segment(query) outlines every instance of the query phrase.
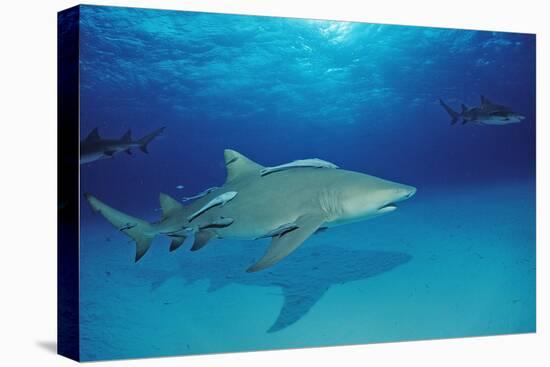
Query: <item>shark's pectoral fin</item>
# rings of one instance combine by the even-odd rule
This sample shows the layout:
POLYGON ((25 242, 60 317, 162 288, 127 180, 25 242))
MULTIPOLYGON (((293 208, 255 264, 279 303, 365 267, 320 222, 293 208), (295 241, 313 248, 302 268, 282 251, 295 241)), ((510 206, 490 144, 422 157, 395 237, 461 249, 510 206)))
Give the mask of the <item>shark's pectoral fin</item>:
POLYGON ((172 242, 171 240, 169 251, 171 252, 176 250, 185 242, 186 236, 175 236, 174 238, 173 236, 172 242))
POLYGON ((194 242, 192 248, 191 246, 191 251, 195 251, 199 250, 205 246, 212 238, 216 237, 216 235, 214 231, 208 230, 201 230, 197 232, 196 231, 194 242))
POLYGON ((299 246, 323 224, 324 220, 320 215, 307 214, 298 218, 295 223, 298 228, 273 238, 270 246, 262 258, 256 263, 247 269, 247 272, 253 272, 261 270, 273 265, 291 253, 299 246))
POLYGON ((125 152, 129 155, 132 155, 131 149, 127 149, 125 152))
POLYGON ((115 150, 108 150, 104 152, 105 155, 109 157, 113 157, 116 152, 115 150))

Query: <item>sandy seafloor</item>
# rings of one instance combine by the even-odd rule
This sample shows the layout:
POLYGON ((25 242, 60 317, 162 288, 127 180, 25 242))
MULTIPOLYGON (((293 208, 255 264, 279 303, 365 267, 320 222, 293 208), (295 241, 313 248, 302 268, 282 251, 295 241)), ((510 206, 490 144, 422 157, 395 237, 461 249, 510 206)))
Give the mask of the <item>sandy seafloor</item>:
MULTIPOLYGON (((94 221, 83 221, 81 231, 81 277, 81 351, 83 360, 127 358, 256 350, 534 332, 535 328, 535 205, 534 181, 487 184, 480 187, 462 185, 440 189, 420 188, 415 198, 401 204, 397 211, 369 221, 337 227, 312 236, 294 253, 271 269, 252 274, 245 273, 245 268, 261 255, 268 244, 268 240, 248 241, 215 240, 198 253, 189 252, 189 242, 176 252, 168 253, 168 239, 157 237, 150 252, 137 264, 133 263, 134 245, 100 216, 94 221), (283 305, 285 292, 290 296, 283 319, 276 321, 283 305)), ((141 213, 145 218, 159 215, 152 207, 151 212, 141 213)))

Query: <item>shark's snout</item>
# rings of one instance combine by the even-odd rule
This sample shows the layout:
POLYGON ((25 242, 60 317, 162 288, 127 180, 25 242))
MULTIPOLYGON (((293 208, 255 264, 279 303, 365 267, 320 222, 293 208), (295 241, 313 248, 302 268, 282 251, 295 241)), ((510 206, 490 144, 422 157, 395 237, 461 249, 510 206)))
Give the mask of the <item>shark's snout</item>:
POLYGON ((410 198, 415 194, 417 190, 415 187, 403 185, 404 186, 398 187, 400 188, 395 189, 394 193, 395 197, 392 201, 394 202, 398 202, 406 200, 410 198))
POLYGON ((407 200, 415 194, 417 190, 415 187, 402 185, 398 188, 393 189, 392 191, 390 200, 380 207, 378 210, 379 213, 387 213, 393 211, 397 209, 396 203, 402 201, 407 200))

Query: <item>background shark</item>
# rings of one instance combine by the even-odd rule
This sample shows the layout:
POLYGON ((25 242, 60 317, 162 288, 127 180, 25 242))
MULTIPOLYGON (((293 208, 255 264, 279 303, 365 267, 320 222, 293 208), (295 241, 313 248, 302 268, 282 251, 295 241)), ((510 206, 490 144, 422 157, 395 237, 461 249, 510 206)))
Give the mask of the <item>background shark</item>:
POLYGON ((246 270, 252 272, 265 269, 277 263, 291 253, 315 232, 331 227, 363 220, 394 211, 397 202, 408 199, 415 194, 416 188, 356 172, 332 168, 295 168, 261 176, 262 166, 233 150, 224 150, 227 173, 226 184, 186 206, 165 194, 160 194, 160 202, 163 213, 161 221, 150 223, 121 212, 109 206, 90 194, 85 194, 92 208, 101 214, 118 229, 136 241, 136 261, 140 260, 149 249, 155 236, 162 235, 172 238, 170 250, 174 251, 181 246, 190 232, 194 233, 193 251, 201 249, 213 238, 254 239, 272 237, 271 244, 261 259, 246 270), (217 198, 234 192, 232 201, 209 208, 211 202, 218 202, 217 198))
MULTIPOLYGON (((209 280, 208 292, 213 292, 231 284, 279 288, 284 299, 278 317, 266 332, 277 332, 299 321, 318 302, 331 286, 369 278, 382 274, 410 261, 412 257, 406 253, 386 251, 358 250, 331 245, 308 245, 301 248, 290 259, 267 271, 250 274, 245 273, 241 270, 253 262, 260 249, 252 243, 242 241, 234 246, 220 246, 192 257, 180 257, 177 261, 177 265, 169 269, 154 269, 143 266, 138 269, 133 267, 129 271, 134 272, 139 282, 150 282, 152 291, 159 302, 170 304, 179 301, 186 302, 185 298, 179 299, 177 295, 186 293, 178 290, 191 283, 205 279, 209 280)), ((110 277, 116 279, 115 272, 109 272, 110 277)))
POLYGON ((441 99, 439 101, 441 105, 451 117, 451 124, 455 124, 462 117, 462 124, 471 123, 471 122, 480 124, 491 125, 504 125, 518 123, 525 119, 525 117, 519 114, 514 112, 506 106, 495 104, 493 103, 483 96, 480 96, 481 103, 479 107, 468 107, 462 103, 461 107, 462 109, 460 113, 453 110, 441 99))
POLYGON ((125 152, 131 155, 131 148, 139 148, 143 153, 148 153, 147 147, 149 143, 164 131, 165 127, 161 127, 140 139, 133 141, 131 134, 131 130, 129 130, 119 139, 104 139, 100 137, 98 128, 93 129, 85 139, 80 144, 80 164, 92 162, 104 158, 112 158, 116 153, 125 152))

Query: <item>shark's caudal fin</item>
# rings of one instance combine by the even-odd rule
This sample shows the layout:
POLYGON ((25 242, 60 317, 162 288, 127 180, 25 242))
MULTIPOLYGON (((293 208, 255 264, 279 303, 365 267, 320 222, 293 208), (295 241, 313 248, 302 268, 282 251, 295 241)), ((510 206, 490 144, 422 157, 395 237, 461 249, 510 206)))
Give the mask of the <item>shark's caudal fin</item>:
POLYGON ((121 212, 109 206, 90 194, 86 193, 84 195, 93 209, 95 211, 101 214, 112 224, 121 231, 133 239, 136 243, 136 251, 135 262, 139 261, 148 250, 150 247, 153 239, 157 233, 154 230, 151 224, 143 220, 131 216, 121 212))
POLYGON ((224 156, 227 173, 226 183, 250 174, 259 174, 261 169, 265 168, 241 154, 236 151, 227 148, 224 152, 224 156))
POLYGON ((164 131, 165 127, 162 127, 145 136, 137 141, 140 146, 140 148, 144 153, 148 153, 148 149, 147 148, 149 143, 153 140, 164 131))
POLYGON ((450 116, 451 118, 451 125, 455 124, 458 120, 461 115, 457 112, 453 110, 441 99, 439 99, 440 104, 446 111, 450 116))

